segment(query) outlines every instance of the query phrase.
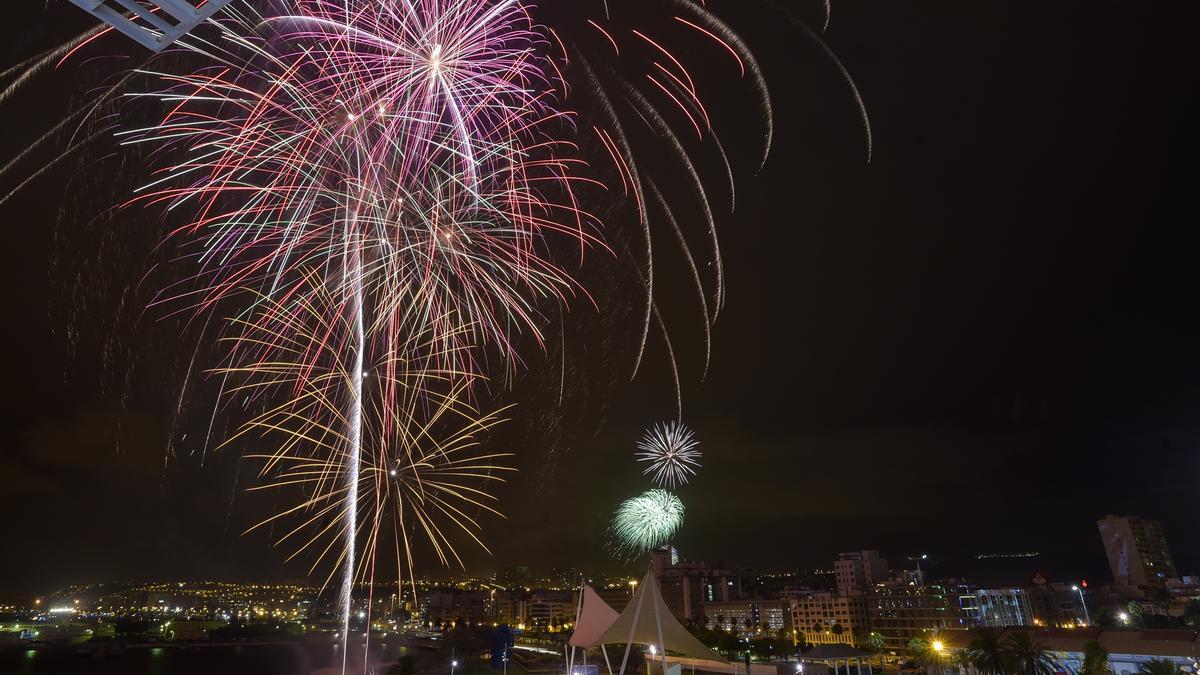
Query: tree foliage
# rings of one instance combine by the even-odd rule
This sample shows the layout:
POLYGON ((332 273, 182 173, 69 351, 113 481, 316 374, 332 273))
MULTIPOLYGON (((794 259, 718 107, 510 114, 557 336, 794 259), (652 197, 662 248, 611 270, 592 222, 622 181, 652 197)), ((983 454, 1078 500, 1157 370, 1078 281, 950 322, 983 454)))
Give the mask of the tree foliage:
POLYGON ((1005 660, 1005 652, 1000 630, 993 628, 981 628, 974 632, 965 651, 974 668, 982 675, 1004 675, 1007 671, 1007 664, 1005 660))
POLYGON ((1110 675, 1112 671, 1109 665, 1108 660, 1109 653, 1097 640, 1090 640, 1084 646, 1084 659, 1078 675, 1110 675))
POLYGON ((1179 666, 1173 661, 1169 659, 1152 659, 1147 662, 1142 664, 1138 670, 1139 675, 1178 675, 1182 672, 1179 666))
POLYGON ((1035 639, 1033 635, 1027 632, 1018 632, 1011 635, 1005 643, 1005 659, 1012 675, 1053 675, 1060 670, 1059 664, 1043 641, 1035 639))

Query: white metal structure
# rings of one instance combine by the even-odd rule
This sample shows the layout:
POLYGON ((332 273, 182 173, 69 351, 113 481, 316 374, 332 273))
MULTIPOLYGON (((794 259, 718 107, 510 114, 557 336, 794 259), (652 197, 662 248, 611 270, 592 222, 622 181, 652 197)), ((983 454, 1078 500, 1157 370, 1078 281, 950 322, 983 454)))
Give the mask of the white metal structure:
POLYGON ((130 0, 70 0, 75 4, 156 53, 168 46, 229 4, 232 0, 130 0))

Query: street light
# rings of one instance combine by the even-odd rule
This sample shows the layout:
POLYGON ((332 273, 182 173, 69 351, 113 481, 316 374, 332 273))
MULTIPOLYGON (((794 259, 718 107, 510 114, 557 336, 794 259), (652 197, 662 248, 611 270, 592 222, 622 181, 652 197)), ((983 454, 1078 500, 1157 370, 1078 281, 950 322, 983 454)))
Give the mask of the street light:
POLYGON ((1090 614, 1088 610, 1083 590, 1079 585, 1073 585, 1071 590, 1078 592, 1084 612, 1085 624, 1090 626, 1090 614))
POLYGON ((1119 612, 1117 617, 1122 623, 1128 625, 1129 621, 1129 617, 1128 613, 1124 612, 1119 612))
POLYGON ((918 556, 908 556, 908 560, 916 562, 917 574, 918 580, 922 586, 924 584, 923 575, 921 569, 921 561, 927 559, 927 554, 922 554, 918 556))
POLYGON ((944 672, 943 660, 945 655, 945 646, 942 640, 936 639, 930 642, 930 647, 934 653, 933 661, 935 662, 938 675, 942 675, 944 672))

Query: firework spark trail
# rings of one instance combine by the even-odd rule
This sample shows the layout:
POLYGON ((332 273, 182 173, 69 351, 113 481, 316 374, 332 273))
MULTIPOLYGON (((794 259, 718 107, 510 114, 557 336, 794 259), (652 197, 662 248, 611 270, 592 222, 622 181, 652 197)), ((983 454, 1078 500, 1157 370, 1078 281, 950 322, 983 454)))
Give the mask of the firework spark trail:
MULTIPOLYGON (((345 671, 354 580, 372 580, 384 512, 394 519, 398 566, 413 579, 411 530, 422 534, 442 564, 463 563, 450 537, 463 532, 485 549, 474 512, 496 513, 486 487, 504 467, 503 455, 471 450, 500 418, 476 412, 477 392, 501 364, 507 375, 522 363, 516 340, 523 335, 545 348, 548 304, 557 305, 561 333, 563 304, 585 293, 558 260, 557 249, 604 249, 601 225, 576 190, 596 184, 576 145, 583 136, 599 138, 636 209, 646 254, 636 267, 647 291, 642 339, 633 372, 639 368, 653 321, 663 335, 682 414, 681 382, 670 338, 654 297, 652 227, 647 195, 651 195, 682 249, 698 293, 705 327, 705 369, 712 349, 708 330, 724 302, 724 280, 714 215, 699 170, 690 155, 692 141, 714 143, 733 193, 733 172, 684 55, 698 45, 730 54, 758 96, 766 123, 764 161, 774 130, 764 78, 747 45, 709 10, 689 0, 662 0, 653 4, 677 19, 665 33, 698 41, 683 50, 662 36, 609 21, 621 8, 606 2, 587 33, 631 60, 596 72, 589 64, 591 54, 536 22, 538 7, 516 0, 406 0, 399 4, 362 0, 282 0, 263 9, 237 5, 179 44, 203 63, 187 73, 159 64, 136 71, 160 86, 126 96, 131 103, 158 101, 167 111, 158 123, 118 134, 123 145, 151 143, 157 172, 126 206, 152 207, 188 217, 170 233, 196 270, 194 278, 164 288, 151 304, 186 315, 234 309, 222 341, 230 350, 219 369, 222 397, 238 397, 256 412, 225 443, 268 437, 273 450, 261 458, 263 488, 304 489, 305 498, 261 523, 300 519, 279 541, 316 556, 311 569, 332 562, 327 585, 339 571, 345 671), (625 132, 642 124, 654 132, 686 175, 686 185, 702 213, 715 264, 715 288, 707 289, 668 199, 635 159, 644 150, 625 132), (584 105, 598 105, 600 125, 577 131, 574 115, 560 108, 572 89, 584 91, 584 105)), ((632 500, 622 537, 665 540, 682 523, 682 503, 662 490, 632 500)), ((28 63, 71 52, 91 40, 87 34, 28 63)), ((566 373, 565 338, 559 379, 566 373)))
MULTIPOLYGON (((562 271, 539 253, 549 235, 577 238, 582 249, 599 241, 592 220, 570 195, 572 158, 557 155, 567 146, 542 129, 563 123, 535 82, 529 32, 511 2, 499 2, 483 15, 436 16, 415 44, 404 45, 408 23, 383 36, 379 15, 366 25, 353 13, 341 22, 319 2, 300 6, 310 13, 268 18, 256 24, 269 32, 256 41, 230 36, 227 41, 245 51, 245 67, 214 66, 189 75, 158 74, 168 87, 159 96, 171 111, 153 128, 125 133, 127 142, 179 147, 190 156, 146 188, 134 202, 195 210, 196 220, 176 230, 176 237, 200 236, 200 292, 166 289, 159 301, 205 311, 252 288, 261 290, 236 331, 259 338, 239 344, 229 369, 265 385, 254 396, 267 399, 278 386, 283 362, 295 378, 286 404, 243 429, 295 428, 266 466, 269 472, 309 442, 328 457, 300 511, 310 512, 301 529, 340 512, 299 548, 339 560, 343 669, 348 669, 350 623, 355 579, 373 574, 374 544, 359 552, 359 536, 380 526, 378 514, 360 522, 365 497, 381 490, 360 479, 367 447, 384 467, 411 445, 382 431, 398 424, 418 423, 418 412, 397 419, 408 369, 428 373, 440 368, 468 384, 481 378, 479 347, 490 344, 510 359, 516 357, 509 331, 524 326, 541 342, 540 313, 526 295, 563 298, 576 287, 562 271), (295 311, 330 290, 341 299, 329 309, 345 320, 306 326, 318 313, 295 311), (339 264, 346 270, 338 282, 304 270, 339 264), (320 372, 328 360, 348 365, 346 376, 320 372), (559 203, 546 198, 549 185, 568 197, 559 203), (490 42, 505 25, 515 27, 499 42, 490 42), (470 64, 472 50, 484 55, 480 66, 470 64), (317 401, 346 401, 343 411, 317 401), (370 425, 363 407, 375 397, 370 425), (312 334, 299 345, 286 336, 312 334), (363 387, 369 361, 372 388, 363 387)), ((443 561, 460 560, 434 516, 447 519, 470 535, 472 518, 440 497, 429 514, 411 513, 443 561)), ((458 496, 480 508, 483 504, 463 487, 458 496)), ((434 13, 436 2, 409 9, 434 13)), ((469 385, 453 393, 470 397, 469 385)))
MULTIPOLYGON (((377 275, 398 290, 389 297, 406 305, 405 318, 443 327, 443 335, 458 335, 458 325, 464 322, 513 359, 516 354, 507 333, 512 324, 532 331, 541 340, 537 325, 543 317, 522 297, 521 286, 532 288, 537 295, 562 297, 577 290, 562 272, 534 251, 547 234, 570 236, 585 246, 599 243, 593 218, 568 202, 562 205, 543 199, 540 185, 553 181, 569 189, 573 179, 564 173, 575 160, 555 157, 559 142, 536 139, 540 125, 557 124, 557 115, 543 112, 544 101, 529 99, 523 84, 497 124, 510 125, 521 132, 503 132, 503 145, 483 139, 473 145, 489 151, 473 160, 491 176, 487 187, 464 180, 463 152, 447 151, 447 140, 413 140, 412 128, 428 137, 434 102, 415 112, 374 102, 352 109, 342 90, 365 90, 371 85, 341 84, 366 78, 346 55, 303 53, 273 56, 263 95, 240 83, 221 80, 229 73, 163 76, 176 84, 168 98, 222 101, 227 109, 246 111, 239 119, 216 119, 181 107, 149 134, 126 142, 166 141, 212 151, 171 170, 174 177, 206 176, 192 185, 149 193, 141 199, 151 203, 166 201, 172 209, 189 200, 200 200, 205 217, 178 234, 199 234, 204 227, 210 253, 203 257, 209 290, 200 305, 210 305, 253 277, 284 276, 288 265, 320 252, 303 249, 323 237, 319 223, 329 209, 314 205, 344 198, 326 186, 326 180, 357 182, 365 229, 378 228, 382 266, 396 266, 377 275), (365 158, 361 172, 326 165, 338 162, 341 142, 359 146, 365 158), (216 199, 240 192, 247 196, 242 207, 218 213, 216 199), (323 70, 350 63, 345 74, 311 77, 302 61, 311 61, 323 70), (412 174, 440 175, 441 184, 412 190, 412 174), (246 184, 257 173, 269 179, 264 186, 246 184), (337 103, 332 109, 319 110, 326 100, 337 103), (276 246, 263 259, 263 246, 276 246), (464 282, 460 291, 449 288, 455 282, 464 282)), ((445 138, 462 135, 462 124, 442 129, 445 138)), ((494 107, 503 97, 489 90, 486 104, 494 107)), ((310 30, 294 34, 312 39, 310 30)), ((519 69, 528 68, 522 55, 519 69)))
MULTIPOLYGON (((526 332, 542 344, 544 317, 531 297, 565 301, 580 290, 549 254, 553 239, 574 239, 580 251, 601 245, 597 220, 579 207, 574 143, 561 138, 570 117, 557 110, 546 73, 556 69, 521 3, 407 3, 395 14, 372 3, 307 0, 276 16, 238 17, 217 40, 205 41, 205 54, 220 54, 219 63, 188 74, 154 73, 165 85, 155 96, 171 111, 154 127, 121 133, 125 143, 151 143, 184 153, 186 160, 168 167, 131 202, 198 214, 171 236, 198 243, 199 291, 168 287, 155 302, 205 312, 250 290, 256 294, 233 336, 260 335, 253 350, 242 341, 227 370, 249 378, 257 401, 287 394, 284 406, 268 408, 273 417, 252 419, 241 432, 295 427, 265 469, 268 473, 296 454, 321 464, 301 512, 312 512, 287 538, 340 512, 299 547, 340 563, 343 640, 348 639, 353 582, 370 571, 374 542, 360 556, 357 544, 364 531, 378 532, 379 518, 362 504, 383 487, 361 479, 360 469, 392 465, 408 445, 384 430, 421 423, 418 409, 401 414, 410 387, 428 402, 435 381, 457 381, 453 396, 467 396, 487 372, 481 350, 494 349, 510 363, 518 361, 512 331, 526 332), (315 320, 311 308, 324 302, 337 321, 315 320), (342 281, 325 277, 340 265, 342 281), (309 334, 299 345, 284 336, 309 334)), ((678 404, 682 406, 678 368, 653 292, 653 252, 646 194, 652 193, 687 258, 700 298, 706 332, 712 318, 698 269, 666 199, 639 168, 617 111, 592 72, 608 129, 596 131, 608 147, 637 206, 646 246, 644 277, 648 293, 643 338, 657 321, 671 360, 678 404)), ((698 170, 665 114, 634 83, 606 67, 606 77, 675 153, 703 210, 718 269, 712 307, 719 308, 724 294, 715 220, 698 170)), ((655 58, 647 81, 703 138, 711 129, 693 79, 673 50, 645 32, 632 34, 655 58)), ((752 77, 760 76, 743 43, 726 41, 724 24, 692 6, 686 28, 724 47, 752 77)), ((442 562, 460 559, 430 516, 400 516, 425 530, 442 562)), ((469 532, 463 512, 441 507, 441 515, 469 532)))
POLYGON ((6 87, 0 91, 0 106, 4 103, 23 87, 29 83, 41 73, 74 49, 100 33, 105 27, 101 25, 95 27, 56 47, 6 70, 0 75, 0 79, 5 78, 18 70, 22 72, 6 87))
POLYGON ((350 278, 350 321, 353 327, 353 361, 350 374, 351 384, 348 422, 349 440, 349 450, 347 458, 346 484, 347 496, 345 508, 345 545, 340 603, 343 643, 343 673, 348 666, 350 620, 353 607, 353 592, 357 547, 359 495, 359 480, 362 454, 364 354, 365 349, 363 291, 363 275, 362 252, 357 242, 357 235, 350 230, 356 225, 352 218, 347 225, 346 244, 352 251, 348 257, 349 269, 345 272, 350 278))

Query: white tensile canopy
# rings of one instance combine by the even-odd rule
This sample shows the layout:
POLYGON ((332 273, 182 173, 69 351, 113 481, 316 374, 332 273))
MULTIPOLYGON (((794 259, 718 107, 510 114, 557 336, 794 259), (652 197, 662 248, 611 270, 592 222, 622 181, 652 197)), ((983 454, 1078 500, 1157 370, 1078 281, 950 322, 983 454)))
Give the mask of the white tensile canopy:
POLYGON ((577 618, 575 629, 569 641, 569 645, 586 649, 595 646, 606 630, 616 622, 620 615, 613 609, 589 586, 585 584, 583 588, 582 607, 577 618))
POLYGON ((626 608, 618 615, 589 588, 584 588, 583 603, 574 633, 569 644, 573 647, 589 648, 609 644, 624 644, 626 648, 620 671, 622 675, 627 664, 630 645, 637 644, 656 647, 666 671, 666 656, 668 652, 682 656, 720 662, 726 662, 691 634, 678 621, 662 599, 658 583, 652 572, 648 571, 626 608))

